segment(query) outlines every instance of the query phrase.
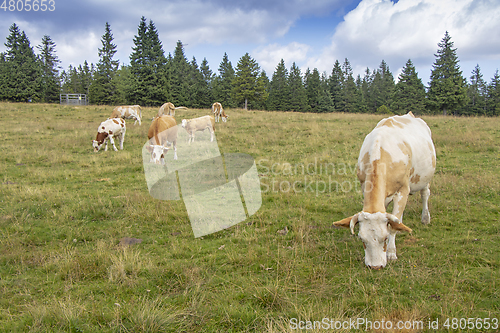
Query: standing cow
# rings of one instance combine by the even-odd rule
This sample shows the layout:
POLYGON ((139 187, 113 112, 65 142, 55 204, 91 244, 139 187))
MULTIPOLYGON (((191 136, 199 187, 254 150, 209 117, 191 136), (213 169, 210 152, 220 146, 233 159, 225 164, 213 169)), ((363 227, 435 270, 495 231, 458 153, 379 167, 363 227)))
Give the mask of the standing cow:
POLYGON ((219 117, 221 118, 223 122, 226 122, 228 117, 225 113, 220 102, 216 102, 212 104, 212 113, 213 113, 215 118, 215 122, 219 122, 219 117))
POLYGON ((164 116, 154 118, 154 119, 148 131, 149 146, 148 144, 147 149, 151 155, 151 162, 158 164, 165 164, 164 157, 170 148, 168 146, 173 146, 174 152, 174 160, 177 160, 177 150, 176 146, 177 138, 177 132, 178 128, 175 119, 171 116, 164 115, 164 116))
POLYGON ((182 106, 178 107, 175 107, 173 103, 169 102, 165 103, 160 107, 160 108, 158 112, 157 117, 161 117, 163 115, 175 116, 175 110, 182 109, 187 109, 187 108, 182 106))
POLYGON ((117 106, 113 111, 110 117, 111 118, 112 118, 135 119, 134 126, 138 121, 140 126, 141 124, 142 112, 140 105, 133 105, 131 106, 117 106))
POLYGON ((430 194, 429 185, 433 177, 436 165, 436 154, 429 127, 422 119, 415 118, 411 111, 407 115, 391 117, 381 120, 373 131, 367 135, 361 148, 357 166, 358 170, 357 175, 361 183, 364 197, 362 212, 334 223, 335 226, 350 228, 353 235, 355 226, 359 224, 359 237, 363 242, 365 250, 365 264, 372 269, 380 269, 386 266, 388 260, 397 260, 395 238, 397 231, 412 232, 409 228, 402 223, 402 217, 407 201, 408 195, 420 191, 423 203, 422 218, 422 223, 427 224, 431 221, 428 206, 428 201, 430 194), (394 205, 392 214, 386 212, 386 207, 393 200, 394 205))
POLYGON ((194 142, 194 136, 196 131, 203 131, 207 129, 210 131, 211 137, 211 142, 213 142, 214 136, 215 126, 214 117, 209 115, 201 117, 188 120, 183 119, 181 125, 187 132, 189 135, 188 143, 194 142))
POLYGON ((125 136, 126 130, 126 125, 124 120, 120 118, 115 118, 111 119, 108 119, 100 124, 98 128, 96 139, 92 141, 94 152, 98 152, 101 148, 104 143, 105 147, 104 151, 107 151, 107 141, 109 140, 113 146, 113 150, 117 151, 117 149, 114 142, 114 138, 117 138, 119 141, 119 146, 122 151, 123 149, 123 144, 125 136))

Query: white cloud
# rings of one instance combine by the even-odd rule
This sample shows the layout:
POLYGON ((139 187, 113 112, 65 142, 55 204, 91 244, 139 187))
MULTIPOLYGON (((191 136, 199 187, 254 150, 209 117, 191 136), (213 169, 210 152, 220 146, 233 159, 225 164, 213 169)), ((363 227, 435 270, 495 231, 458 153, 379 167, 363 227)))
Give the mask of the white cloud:
POLYGON ((308 45, 295 42, 293 42, 287 45, 272 44, 258 48, 252 52, 255 59, 258 62, 262 69, 266 71, 267 75, 271 78, 279 62, 283 59, 288 70, 295 61, 297 65, 307 59, 307 54, 310 48, 308 45))
POLYGON ((321 56, 309 60, 310 64, 320 69, 330 71, 336 58, 342 62, 344 58, 348 58, 356 73, 362 73, 367 66, 372 69, 377 68, 383 58, 396 72, 404 65, 407 59, 412 59, 415 64, 425 66, 430 69, 440 41, 444 36, 445 31, 449 32, 460 60, 477 59, 500 58, 500 35, 496 32, 500 31, 500 3, 494 0, 401 0, 397 3, 387 0, 362 0, 357 7, 346 15, 343 22, 337 26, 330 46, 326 48, 321 56))

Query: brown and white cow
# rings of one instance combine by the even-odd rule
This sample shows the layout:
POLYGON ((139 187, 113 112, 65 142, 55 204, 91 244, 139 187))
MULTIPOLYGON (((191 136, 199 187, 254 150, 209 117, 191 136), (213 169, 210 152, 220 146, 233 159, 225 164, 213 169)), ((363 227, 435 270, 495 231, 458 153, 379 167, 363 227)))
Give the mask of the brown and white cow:
POLYGON ((187 109, 187 108, 182 106, 178 107, 175 107, 173 103, 169 102, 165 103, 160 107, 160 108, 158 112, 157 117, 161 117, 163 115, 175 116, 175 110, 182 109, 187 109))
POLYGON ((397 231, 412 232, 409 228, 402 223, 403 212, 407 203, 408 195, 420 191, 423 204, 421 220, 425 224, 430 223, 430 216, 428 208, 428 201, 430 194, 429 186, 436 167, 436 154, 429 127, 422 119, 415 118, 411 112, 403 116, 395 116, 381 120, 372 132, 367 135, 361 148, 357 166, 357 176, 361 183, 364 197, 363 208, 361 212, 355 215, 333 223, 336 226, 350 228, 353 235, 355 225, 359 224, 359 237, 363 242, 365 250, 365 264, 372 269, 380 269, 386 266, 388 260, 397 260, 395 238, 397 231), (394 205, 392 214, 386 212, 386 207, 393 200, 394 205))
POLYGON ((110 117, 111 118, 112 118, 135 119, 134 126, 138 121, 141 126, 142 111, 140 106, 138 105, 133 105, 131 106, 119 106, 115 107, 110 117))
POLYGON ((215 118, 215 122, 219 122, 219 117, 221 118, 223 122, 226 122, 228 117, 225 113, 222 107, 221 103, 216 102, 212 104, 212 113, 213 113, 215 118))
POLYGON ((203 131, 207 129, 210 131, 211 137, 211 141, 212 143, 214 138, 215 124, 214 117, 207 115, 205 116, 188 120, 184 119, 182 121, 182 127, 186 130, 189 135, 189 139, 188 140, 189 144, 194 141, 194 135, 196 131, 203 131))
POLYGON ((98 152, 101 148, 104 143, 105 147, 104 151, 107 151, 107 141, 109 140, 113 146, 113 150, 117 151, 117 149, 114 142, 114 138, 117 138, 119 141, 119 146, 122 151, 123 149, 123 144, 125 136, 126 131, 126 127, 125 120, 118 118, 114 118, 112 119, 108 119, 100 124, 97 132, 96 139, 92 141, 94 152, 98 152))
POLYGON ((149 146, 147 146, 147 150, 151 153, 151 159, 150 161, 156 164, 165 164, 164 157, 170 148, 168 146, 173 146, 174 152, 174 160, 177 160, 177 149, 176 145, 178 128, 175 119, 171 116, 163 115, 163 116, 154 118, 152 123, 148 131, 149 146))

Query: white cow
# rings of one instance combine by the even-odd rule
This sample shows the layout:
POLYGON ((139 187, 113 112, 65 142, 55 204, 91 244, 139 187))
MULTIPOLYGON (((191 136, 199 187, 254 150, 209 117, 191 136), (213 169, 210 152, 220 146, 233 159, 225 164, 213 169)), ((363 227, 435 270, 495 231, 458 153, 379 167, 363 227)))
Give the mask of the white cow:
POLYGON ((212 104, 212 113, 213 113, 215 118, 215 122, 219 122, 219 117, 221 118, 223 122, 226 122, 228 117, 225 113, 222 107, 221 103, 216 102, 212 104))
POLYGON ((113 111, 110 117, 111 118, 112 118, 135 119, 134 126, 138 121, 140 126, 141 124, 142 112, 140 105, 133 105, 131 106, 117 106, 113 111))
POLYGON ((397 231, 412 232, 409 228, 402 223, 402 217, 407 201, 408 195, 420 191, 423 204, 422 217, 422 223, 427 224, 431 221, 428 206, 428 201, 430 194, 429 185, 434 173, 436 165, 436 156, 430 129, 422 119, 415 118, 411 112, 403 116, 395 116, 381 120, 373 131, 367 135, 361 148, 357 166, 358 170, 357 175, 361 183, 364 197, 362 212, 334 223, 335 226, 350 228, 353 235, 355 225, 359 224, 359 237, 363 242, 365 250, 365 264, 372 269, 380 269, 386 266, 388 260, 397 260, 395 238, 397 231), (386 207, 393 200, 394 205, 392 214, 386 212, 386 207))
POLYGON ((182 121, 182 127, 186 130, 189 135, 188 143, 194 142, 194 135, 196 131, 203 131, 207 128, 210 132, 211 136, 211 142, 213 142, 214 137, 215 125, 214 116, 205 116, 188 120, 184 119, 182 121))
POLYGON ((177 160, 177 150, 176 146, 177 136, 177 125, 175 119, 171 116, 166 115, 159 117, 155 117, 148 131, 149 144, 147 149, 151 155, 151 159, 150 161, 156 164, 165 164, 164 160, 164 156, 170 148, 167 146, 172 145, 174 150, 174 160, 177 160))
POLYGON ((94 152, 98 152, 101 148, 104 143, 105 147, 104 151, 107 151, 107 142, 109 138, 109 140, 113 146, 113 150, 117 151, 117 149, 114 142, 114 138, 118 138, 119 142, 119 146, 122 151, 123 149, 123 144, 125 136, 126 131, 126 127, 125 120, 118 118, 114 118, 112 119, 108 119, 99 125, 97 134, 96 139, 92 141, 94 152))

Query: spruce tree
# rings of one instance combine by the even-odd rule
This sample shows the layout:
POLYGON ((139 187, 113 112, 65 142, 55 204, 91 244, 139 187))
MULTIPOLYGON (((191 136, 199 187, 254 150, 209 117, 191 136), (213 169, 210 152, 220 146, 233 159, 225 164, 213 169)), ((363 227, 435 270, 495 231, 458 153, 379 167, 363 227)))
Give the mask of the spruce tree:
POLYGON ((42 75, 41 70, 41 65, 36 56, 24 31, 21 32, 18 26, 14 22, 9 29, 10 34, 7 38, 6 47, 4 69, 7 80, 3 83, 4 97, 8 100, 16 102, 21 102, 36 101, 40 100, 41 80, 42 75))
POLYGON ((435 55, 436 59, 431 72, 431 80, 429 84, 428 99, 427 99, 429 108, 435 112, 440 112, 444 115, 447 115, 448 111, 456 113, 466 102, 466 82, 460 70, 458 58, 456 54, 456 49, 452 47, 454 45, 447 30, 444 37, 438 45, 440 47, 435 55))
POLYGON ((133 51, 130 56, 130 67, 131 74, 130 78, 131 82, 128 84, 131 88, 128 94, 127 98, 132 104, 149 105, 148 100, 148 85, 150 85, 152 81, 152 76, 150 70, 147 65, 148 64, 147 53, 151 46, 148 40, 146 19, 143 15, 139 24, 137 35, 135 35, 133 40, 134 44, 132 48, 133 51))
POLYGON ((59 64, 60 62, 55 52, 55 44, 48 35, 44 35, 42 39, 42 44, 36 47, 42 52, 39 57, 41 62, 42 69, 41 101, 49 103, 58 102, 60 98, 59 64))
POLYGON ((8 79, 7 74, 7 66, 4 53, 0 53, 0 101, 4 101, 7 97, 5 94, 5 90, 4 86, 6 83, 8 79))
POLYGON ((348 112, 350 113, 357 112, 357 89, 353 74, 352 68, 347 58, 346 58, 342 66, 343 77, 342 96, 343 97, 342 102, 342 112, 348 112))
POLYGON ((492 78, 491 82, 488 86, 487 111, 488 116, 500 116, 500 75, 498 69, 492 78))
POLYGON ((172 102, 176 105, 190 107, 191 99, 191 94, 189 90, 189 79, 191 72, 191 67, 186 57, 184 51, 183 43, 179 40, 177 43, 172 61, 171 74, 171 90, 172 102))
POLYGON ((95 104, 102 104, 113 105, 117 103, 117 97, 118 99, 116 88, 114 84, 113 79, 118 69, 119 64, 119 60, 113 60, 113 57, 117 51, 116 50, 116 45, 112 43, 113 37, 109 23, 106 21, 105 28, 105 32, 101 40, 102 48, 98 48, 99 61, 96 66, 96 71, 91 85, 89 91, 89 100, 95 104))
POLYGON ((235 107, 236 105, 232 96, 233 82, 235 76, 235 72, 229 59, 227 53, 224 53, 223 59, 219 66, 218 70, 219 74, 214 80, 213 84, 214 94, 214 100, 219 102, 225 107, 235 107))
POLYGON ((398 83, 396 84, 393 98, 392 109, 393 113, 401 115, 411 111, 416 115, 426 113, 425 104, 425 87, 420 79, 410 58, 406 63, 399 77, 398 83))
POLYGON ((328 85, 334 109, 334 111, 339 112, 343 111, 343 101, 342 88, 344 79, 342 69, 340 62, 336 59, 330 78, 329 76, 328 85))
POLYGON ((472 72, 470 79, 470 83, 467 89, 468 102, 464 113, 470 115, 486 115, 487 113, 486 107, 487 91, 487 85, 484 79, 478 64, 472 72))
POLYGON ((201 76, 203 82, 201 99, 200 103, 203 108, 209 107, 213 104, 214 100, 212 89, 212 85, 214 77, 213 73, 209 66, 208 62, 206 58, 204 58, 200 66, 200 70, 201 76))
POLYGON ((288 104, 289 111, 303 112, 307 111, 308 107, 307 102, 307 96, 300 68, 299 68, 294 61, 290 69, 290 72, 288 78, 288 84, 290 100, 288 104))
POLYGON ((233 93, 235 101, 239 104, 244 106, 244 110, 248 110, 248 104, 254 102, 261 103, 264 95, 263 86, 256 83, 260 73, 260 68, 256 61, 247 53, 241 57, 236 67, 235 76, 232 86, 233 86, 233 93))
POLYGON ((270 84, 269 93, 269 97, 267 105, 267 109, 273 111, 284 111, 289 110, 289 106, 290 96, 288 84, 288 73, 283 59, 282 59, 276 68, 271 80, 270 84))
POLYGON ((313 112, 321 112, 320 108, 321 90, 322 90, 319 71, 315 67, 312 72, 308 68, 305 75, 305 86, 307 98, 308 106, 308 111, 313 112))

